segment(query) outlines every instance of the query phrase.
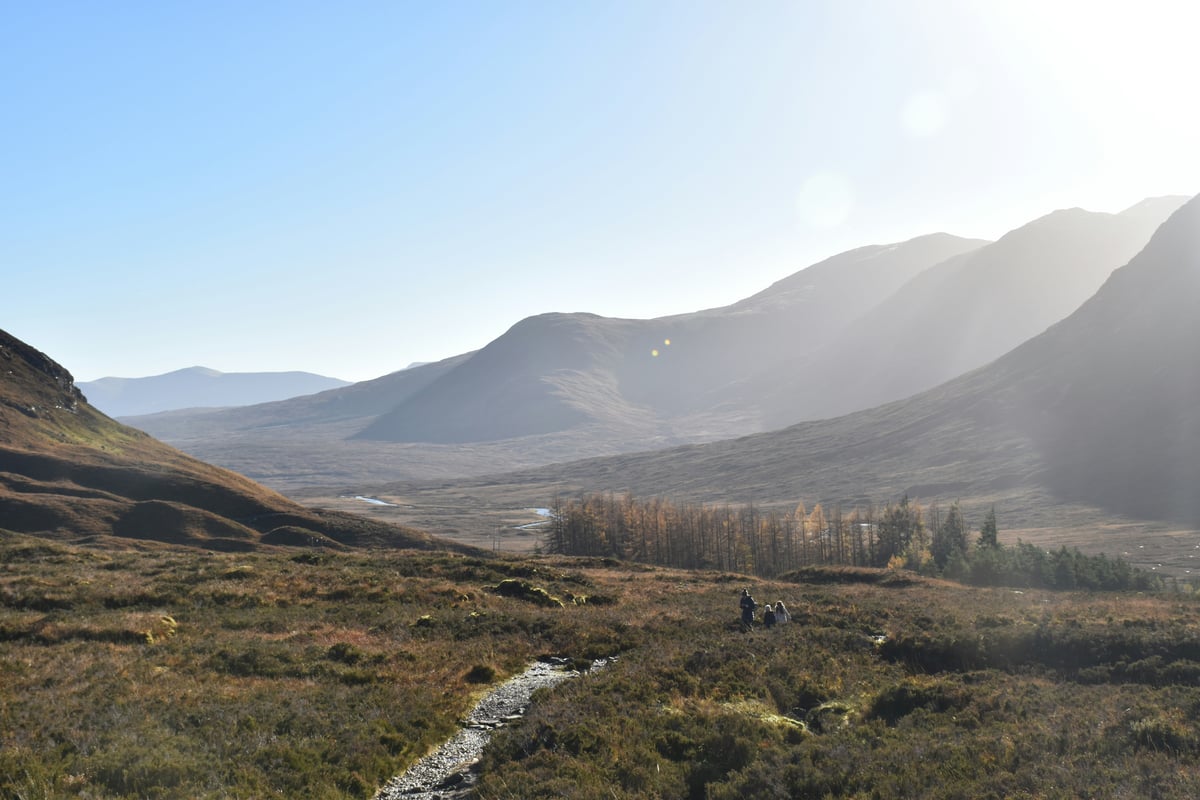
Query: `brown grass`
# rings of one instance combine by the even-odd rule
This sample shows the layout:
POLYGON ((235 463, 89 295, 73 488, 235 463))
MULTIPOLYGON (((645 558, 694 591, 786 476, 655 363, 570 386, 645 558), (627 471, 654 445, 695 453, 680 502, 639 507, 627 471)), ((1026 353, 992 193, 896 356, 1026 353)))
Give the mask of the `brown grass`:
POLYGON ((1190 595, 1113 595, 977 589, 922 579, 875 581, 879 574, 807 573, 793 582, 625 565, 605 559, 482 558, 417 551, 203 553, 185 549, 102 550, 0 534, 0 797, 365 797, 447 735, 481 690, 478 675, 501 680, 541 653, 584 659, 619 656, 607 669, 538 697, 528 718, 503 734, 489 752, 480 785, 481 797, 851 797, 1052 796, 1140 796, 1153 784, 1161 798, 1195 796, 1200 752, 1200 607, 1190 595), (773 631, 740 631, 735 597, 747 585, 760 601, 784 599, 795 621, 773 631), (565 605, 544 606, 491 591, 508 578, 562 599, 565 605))

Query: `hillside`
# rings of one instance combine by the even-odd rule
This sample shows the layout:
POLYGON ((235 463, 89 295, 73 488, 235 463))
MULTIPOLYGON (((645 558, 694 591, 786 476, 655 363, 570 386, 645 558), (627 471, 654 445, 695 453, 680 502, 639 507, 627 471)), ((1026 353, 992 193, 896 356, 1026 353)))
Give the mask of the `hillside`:
MULTIPOLYGON (((358 486, 417 480, 454 480, 562 462, 721 440, 905 397, 988 362, 1072 312, 1149 239, 1154 227, 1180 200, 1159 197, 1115 215, 1069 210, 1047 215, 989 245, 937 234, 898 245, 859 248, 818 263, 730 306, 654 320, 619 320, 588 314, 546 314, 523 320, 482 350, 319 395, 228 411, 176 412, 128 421, 212 463, 218 463, 290 492, 316 486, 358 486)), ((876 498, 883 492, 964 485, 951 460, 945 469, 918 469, 901 457, 865 486, 851 472, 821 478, 820 488, 846 498, 876 498)), ((930 446, 959 452, 965 437, 930 446)), ((926 459, 938 464, 947 457, 936 451, 926 459)), ((763 480, 764 497, 778 481, 763 480)), ((842 440, 856 436, 851 420, 842 440)), ((838 422, 820 428, 836 432, 838 422)), ((881 458, 870 445, 863 452, 881 458)))
MULTIPOLYGON (((867 305, 877 303, 920 271, 953 256, 984 244, 938 233, 889 246, 864 247, 830 258, 731 306, 652 320, 611 319, 589 314, 549 314, 523 320, 467 361, 365 428, 359 438, 392 441, 455 443, 501 440, 562 431, 598 423, 628 440, 642 440, 654 433, 687 437, 686 425, 671 426, 666 420, 714 411, 716 391, 725 384, 736 383, 784 359, 809 350, 848 323, 841 305, 848 297, 867 305)), ((759 428, 754 407, 724 410, 727 432, 740 432, 759 428)))
POLYGON ((90 405, 76 386, 70 373, 43 353, 0 330, 0 530, 73 539, 110 536, 188 544, 216 550, 247 550, 262 544, 322 545, 332 547, 364 545, 415 547, 435 544, 426 534, 343 514, 307 509, 235 473, 201 462, 138 431, 113 421, 90 405))
POLYGON ((1094 546, 1111 527, 1135 521, 1200 530, 1200 413, 1200 360, 1195 356, 1200 328, 1200 199, 1192 199, 1159 228, 1145 248, 1109 278, 1095 296, 1068 318, 989 365, 913 397, 846 416, 732 440, 645 453, 579 461, 473 481, 397 485, 380 490, 414 503, 441 504, 459 496, 505 496, 511 501, 543 502, 561 492, 613 490, 715 503, 793 504, 799 501, 851 507, 910 496, 930 501, 995 504, 1007 528, 1053 528, 1060 544, 1073 528, 1082 530, 1094 546))
POLYGON ((138 378, 108 377, 93 381, 78 383, 78 387, 95 407, 111 417, 141 415, 188 408, 245 406, 302 396, 351 385, 346 381, 305 372, 224 373, 203 367, 191 367, 160 375, 138 378))
POLYGON ((1187 200, 1181 196, 1149 199, 1119 214, 1095 213, 1076 208, 1054 212, 1010 232, 998 241, 922 273, 865 314, 820 351, 793 361, 782 376, 775 372, 755 386, 758 394, 768 398, 770 429, 805 420, 838 416, 915 394, 992 361, 1069 315, 1097 291, 1111 273, 1142 249, 1157 227, 1187 200))
POLYGON ((288 491, 308 486, 476 475, 578 458, 725 438, 762 428, 758 407, 742 408, 717 396, 730 370, 744 376, 796 349, 805 350, 848 322, 843 301, 850 294, 865 304, 876 303, 929 265, 985 243, 937 233, 897 245, 865 247, 831 257, 731 306, 655 320, 618 320, 587 314, 546 314, 521 321, 484 350, 405 370, 371 381, 307 397, 237 409, 171 412, 134 418, 126 421, 203 459, 223 465, 288 491))

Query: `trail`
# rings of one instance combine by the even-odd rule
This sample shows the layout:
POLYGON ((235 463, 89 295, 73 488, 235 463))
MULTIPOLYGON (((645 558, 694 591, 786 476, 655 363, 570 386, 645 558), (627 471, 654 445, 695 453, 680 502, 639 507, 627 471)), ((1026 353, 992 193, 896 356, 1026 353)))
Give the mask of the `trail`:
MULTIPOLYGON (((463 729, 432 753, 424 757, 404 773, 392 779, 376 794, 374 800, 451 800, 465 796, 474 782, 471 768, 479 759, 494 730, 522 717, 527 709, 530 697, 535 690, 554 686, 582 674, 570 668, 567 659, 556 659, 550 662, 536 662, 523 672, 496 687, 476 705, 463 722, 463 729)), ((596 661, 592 669, 602 668, 607 662, 596 661)))

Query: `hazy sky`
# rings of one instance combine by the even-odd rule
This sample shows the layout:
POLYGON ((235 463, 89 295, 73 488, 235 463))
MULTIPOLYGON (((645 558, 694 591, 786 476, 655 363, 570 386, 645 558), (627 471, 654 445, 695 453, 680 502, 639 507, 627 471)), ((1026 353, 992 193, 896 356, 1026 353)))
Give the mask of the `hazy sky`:
POLYGON ((198 364, 224 371, 306 370, 356 381, 481 347, 524 316, 550 311, 589 311, 611 316, 650 317, 728 304, 837 251, 939 231, 991 238, 1061 206, 1114 212, 1150 195, 1200 193, 1200 128, 1194 39, 1200 20, 1191 3, 1030 1, 722 2, 641 0, 349 2, 0 2, 0 327, 46 352, 83 380, 150 375, 198 364))

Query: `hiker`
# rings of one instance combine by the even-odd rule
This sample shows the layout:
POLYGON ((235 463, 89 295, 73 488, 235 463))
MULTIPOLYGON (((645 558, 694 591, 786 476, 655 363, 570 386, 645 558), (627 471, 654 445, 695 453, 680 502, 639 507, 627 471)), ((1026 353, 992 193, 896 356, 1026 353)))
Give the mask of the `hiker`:
POLYGON ((743 588, 740 600, 741 618, 743 623, 748 626, 752 625, 754 620, 754 613, 757 607, 757 603, 750 594, 748 589, 743 588))
POLYGON ((764 612, 763 619, 763 623, 766 628, 772 628, 776 623, 777 619, 774 607, 768 603, 764 612))
POLYGON ((781 624, 790 621, 791 617, 790 613, 784 604, 782 599, 775 604, 775 622, 781 624))

